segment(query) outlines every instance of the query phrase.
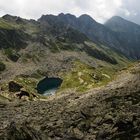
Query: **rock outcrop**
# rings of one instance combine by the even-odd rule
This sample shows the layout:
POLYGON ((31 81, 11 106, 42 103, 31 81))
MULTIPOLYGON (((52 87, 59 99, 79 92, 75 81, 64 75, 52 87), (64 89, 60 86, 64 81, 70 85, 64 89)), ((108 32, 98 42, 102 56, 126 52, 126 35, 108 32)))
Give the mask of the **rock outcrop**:
POLYGON ((23 86, 22 86, 19 84, 13 81, 12 81, 10 82, 9 83, 9 92, 19 92, 20 90, 23 86))

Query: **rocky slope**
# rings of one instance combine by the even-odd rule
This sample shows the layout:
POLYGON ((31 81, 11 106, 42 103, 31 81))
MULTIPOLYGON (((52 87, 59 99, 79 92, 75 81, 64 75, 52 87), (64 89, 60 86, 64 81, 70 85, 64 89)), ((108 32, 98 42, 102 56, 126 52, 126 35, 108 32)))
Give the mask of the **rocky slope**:
MULTIPOLYGON (((128 54, 120 44, 117 32, 96 22, 92 18, 87 15, 83 15, 78 18, 69 14, 66 15, 62 14, 56 16, 51 15, 43 16, 37 21, 33 20, 26 20, 16 16, 6 15, 0 18, 0 119, 0 140, 53 140, 73 140, 116 139, 134 139, 136 140, 140 138, 139 129, 140 120, 139 115, 140 70, 139 72, 140 64, 135 65, 131 68, 125 69, 133 63, 128 59, 135 57, 129 55, 131 46, 127 50, 128 54), (47 97, 38 94, 36 88, 39 81, 47 77, 59 77, 63 81, 56 95, 47 97), (126 69, 123 71, 119 70, 126 69)), ((136 52, 135 59, 138 59, 136 52)))
POLYGON ((135 140, 140 139, 140 129, 139 125, 140 121, 140 70, 140 64, 135 65, 135 66, 123 71, 121 71, 117 78, 106 86, 95 89, 90 91, 83 94, 79 94, 72 92, 72 91, 62 96, 54 95, 56 96, 51 97, 46 101, 40 101, 30 102, 24 101, 10 102, 6 101, 4 102, 0 102, 0 117, 1 115, 0 124, 1 122, 0 131, 0 140, 10 140, 8 139, 16 140, 23 140, 29 139, 38 140, 95 140, 93 139, 102 140, 106 139, 131 140, 129 139, 135 140))
POLYGON ((8 15, 4 15, 0 20, 0 36, 2 37, 0 41, 1 46, 0 49, 0 59, 1 63, 0 74, 1 92, 9 93, 7 86, 10 81, 14 81, 20 84, 29 91, 34 91, 38 82, 47 76, 50 77, 59 77, 63 79, 62 89, 69 88, 78 88, 78 90, 82 91, 83 87, 82 83, 86 85, 87 89, 90 89, 97 84, 103 83, 109 79, 103 75, 107 74, 109 78, 110 77, 119 69, 127 65, 129 61, 126 57, 106 46, 97 41, 95 42, 91 41, 85 34, 71 27, 67 27, 64 23, 59 24, 56 20, 56 24, 50 17, 49 22, 45 22, 40 19, 39 21, 29 20, 23 19, 19 17, 8 15), (80 72, 79 80, 76 84, 72 84, 71 79, 74 80, 78 74, 80 72), (99 75, 100 79, 98 83, 94 75, 99 75), (83 71, 81 71, 80 66, 83 66, 83 71), (110 76, 109 71, 111 71, 111 75, 110 76), (29 81, 32 84, 28 84, 29 81), (105 69, 110 69, 108 71, 105 69))

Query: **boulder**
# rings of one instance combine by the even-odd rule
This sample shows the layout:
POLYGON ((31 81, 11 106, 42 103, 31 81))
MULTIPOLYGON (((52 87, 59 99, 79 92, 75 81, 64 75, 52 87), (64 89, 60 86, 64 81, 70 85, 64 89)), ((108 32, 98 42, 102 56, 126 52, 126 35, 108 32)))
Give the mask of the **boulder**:
POLYGON ((22 87, 22 86, 14 81, 10 81, 9 84, 9 92, 19 92, 22 87))
POLYGON ((28 97, 29 99, 30 95, 27 91, 21 90, 20 93, 17 94, 17 95, 19 98, 20 99, 23 97, 28 97))
POLYGON ((82 132, 77 128, 75 128, 73 129, 74 137, 75 138, 78 140, 80 140, 84 138, 84 136, 83 132, 82 132))

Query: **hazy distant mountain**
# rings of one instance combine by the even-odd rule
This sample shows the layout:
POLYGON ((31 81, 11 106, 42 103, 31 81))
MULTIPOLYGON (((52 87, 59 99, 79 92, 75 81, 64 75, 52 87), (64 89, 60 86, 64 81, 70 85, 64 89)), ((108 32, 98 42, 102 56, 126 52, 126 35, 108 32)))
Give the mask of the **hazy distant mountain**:
POLYGON ((122 49, 122 52, 128 56, 136 59, 140 59, 140 25, 138 25, 132 22, 126 20, 120 17, 116 16, 114 17, 113 17, 105 23, 106 28, 107 27, 116 33, 116 36, 121 45, 122 49))
POLYGON ((107 21, 104 25, 107 27, 108 27, 112 30, 118 32, 127 32, 131 33, 136 32, 134 33, 138 32, 140 34, 139 28, 140 30, 140 25, 134 23, 130 21, 126 20, 121 17, 117 16, 115 16, 113 17, 107 21))

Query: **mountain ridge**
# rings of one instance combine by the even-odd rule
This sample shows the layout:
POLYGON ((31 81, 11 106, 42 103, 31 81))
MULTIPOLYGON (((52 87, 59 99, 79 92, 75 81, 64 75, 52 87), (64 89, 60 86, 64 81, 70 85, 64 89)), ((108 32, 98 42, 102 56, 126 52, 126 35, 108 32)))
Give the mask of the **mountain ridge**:
MULTIPOLYGON (((110 28, 98 23, 86 14, 78 18, 70 14, 60 14, 59 16, 45 15, 37 21, 23 19, 19 17, 7 15, 0 19, 0 119, 0 140, 58 140, 96 140, 113 139, 123 140, 132 139, 136 140, 140 138, 140 82, 140 63, 134 63, 138 58, 139 50, 139 37, 137 33, 128 34, 126 31, 121 32, 117 30, 113 31, 110 28), (62 82, 58 86, 57 91, 48 94, 47 88, 54 90, 55 81, 46 82, 46 81, 56 79, 62 82), (43 91, 39 93, 38 85, 43 86, 43 91), (136 36, 131 38, 132 34, 136 36)), ((117 23, 118 27, 124 28, 117 23)))
MULTIPOLYGON (((44 22, 46 19, 46 22, 50 22, 50 18, 53 18, 52 21, 53 19, 52 23, 55 24, 55 23, 57 24, 62 22, 67 26, 69 26, 87 35, 91 40, 95 42, 99 42, 104 43, 108 45, 110 43, 111 44, 108 38, 108 33, 111 34, 110 37, 112 38, 112 32, 103 25, 98 23, 88 15, 89 16, 85 15, 78 17, 74 17, 69 19, 68 16, 69 18, 68 14, 63 14, 63 16, 58 15, 58 16, 47 15, 45 19, 45 17, 44 15, 42 19, 40 17, 39 21, 43 20, 42 21, 44 22), (105 36, 106 40, 103 39, 105 36), (105 33, 105 35, 101 35, 104 33, 105 33), (49 19, 46 18, 50 17, 49 18, 49 19), (58 23, 55 22, 59 21, 58 22, 58 23), (66 19, 68 18, 69 20, 66 19), (56 17, 56 21, 55 19, 56 17), (99 31, 100 29, 100 33, 99 31), (107 43, 108 41, 109 43, 107 43)), ((112 39, 111 40, 115 40, 115 38, 112 39)), ((116 43, 117 45, 117 40, 116 43)))
MULTIPOLYGON (((63 23, 66 26, 71 27, 83 33, 94 42, 103 44, 110 47, 115 50, 119 51, 119 52, 124 54, 126 57, 134 59, 139 59, 139 53, 137 52, 139 47, 140 42, 135 40, 133 37, 132 40, 129 36, 130 44, 131 45, 127 44, 129 43, 127 38, 122 38, 124 39, 123 43, 119 36, 117 32, 108 27, 111 27, 106 25, 109 21, 104 24, 104 25, 97 22, 91 17, 88 15, 82 15, 78 17, 74 16, 70 14, 61 14, 57 16, 47 15, 46 18, 44 14, 43 18, 40 18, 39 21, 43 20, 41 21, 50 23, 50 18, 52 21, 53 22, 49 24, 55 25, 53 24, 59 24, 63 23), (137 47, 133 46, 133 42, 136 46, 137 47), (134 47, 134 49, 132 48, 133 47, 134 47), (126 50, 126 46, 127 48, 126 50), (135 50, 136 47, 136 51, 135 50)), ((140 26, 134 23, 124 20, 122 20, 124 18, 117 18, 117 16, 116 16, 117 19, 121 19, 122 22, 126 24, 124 27, 125 28, 127 27, 127 31, 129 28, 129 30, 131 29, 131 33, 134 34, 138 29, 140 32, 140 26), (132 28, 129 27, 129 26, 133 25, 132 28), (135 30, 132 29, 134 28, 135 30), (128 27, 127 26, 128 24, 128 27)), ((138 34, 134 36, 138 38, 139 38, 139 36, 138 34)), ((128 32, 127 34, 129 35, 130 33, 128 32)), ((121 31, 118 33, 121 34, 121 31)), ((116 19, 115 22, 117 22, 116 19)), ((114 19, 115 17, 114 18, 111 19, 114 19)), ((125 34, 124 36, 126 36, 125 34)))

